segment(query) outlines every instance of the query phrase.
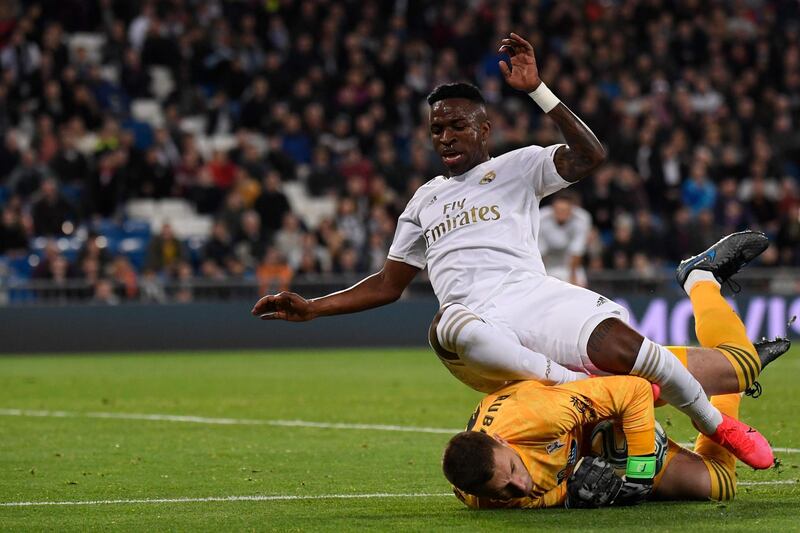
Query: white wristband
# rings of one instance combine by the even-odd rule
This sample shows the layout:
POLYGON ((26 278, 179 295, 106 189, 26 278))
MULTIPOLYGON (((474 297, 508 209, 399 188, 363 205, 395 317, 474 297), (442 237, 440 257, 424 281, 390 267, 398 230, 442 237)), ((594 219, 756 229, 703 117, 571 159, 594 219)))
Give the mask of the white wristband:
POLYGON ((544 82, 541 82, 537 89, 529 93, 529 95, 540 107, 545 113, 549 113, 552 109, 560 103, 560 101, 550 89, 546 86, 544 82))

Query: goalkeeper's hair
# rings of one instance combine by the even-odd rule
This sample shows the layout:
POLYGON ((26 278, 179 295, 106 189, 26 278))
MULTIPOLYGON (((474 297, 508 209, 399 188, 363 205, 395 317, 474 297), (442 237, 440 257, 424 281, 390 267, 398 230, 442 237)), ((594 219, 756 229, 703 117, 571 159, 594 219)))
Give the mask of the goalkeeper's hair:
POLYGON ((436 87, 427 97, 428 104, 431 105, 438 101, 452 98, 463 98, 481 104, 485 104, 485 101, 479 89, 472 84, 461 82, 455 83, 443 84, 436 87))
POLYGON ((480 492, 483 487, 494 475, 494 448, 499 445, 495 439, 484 433, 478 432, 466 431, 458 434, 451 438, 445 450, 443 458, 443 471, 445 476, 454 486, 463 491, 473 495, 480 492))

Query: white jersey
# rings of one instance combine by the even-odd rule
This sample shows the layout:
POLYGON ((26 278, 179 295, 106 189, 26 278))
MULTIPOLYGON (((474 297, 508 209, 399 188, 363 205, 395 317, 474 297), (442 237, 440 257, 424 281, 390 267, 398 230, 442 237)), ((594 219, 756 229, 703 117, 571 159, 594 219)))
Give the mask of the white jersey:
POLYGON ((573 206, 571 215, 567 221, 561 224, 556 221, 552 207, 548 206, 541 209, 538 243, 540 252, 542 256, 545 268, 549 275, 568 281, 571 258, 575 256, 584 256, 591 226, 591 215, 585 210, 577 206, 573 206))
POLYGON ((531 146, 509 152, 480 164, 462 175, 446 178, 440 175, 419 188, 400 217, 388 258, 422 268, 427 265, 432 286, 441 305, 457 302, 476 310, 481 309, 492 296, 502 292, 512 283, 545 277, 545 270, 536 240, 539 230, 539 203, 542 198, 569 185, 556 171, 552 156, 562 144, 547 147, 531 146))

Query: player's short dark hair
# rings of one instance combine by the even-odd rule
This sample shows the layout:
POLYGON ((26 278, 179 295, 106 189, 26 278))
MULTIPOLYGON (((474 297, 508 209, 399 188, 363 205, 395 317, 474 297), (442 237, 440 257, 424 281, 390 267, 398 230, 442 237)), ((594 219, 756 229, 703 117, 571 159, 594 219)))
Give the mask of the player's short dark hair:
POLYGON ((451 438, 446 447, 443 458, 443 471, 445 476, 455 487, 469 494, 477 494, 483 487, 494 476, 494 449, 498 444, 495 439, 484 433, 469 431, 464 431, 451 438))
POLYGON ((430 106, 439 101, 452 98, 462 98, 485 105, 485 101, 479 89, 471 84, 463 82, 458 82, 439 85, 427 96, 427 101, 430 106))

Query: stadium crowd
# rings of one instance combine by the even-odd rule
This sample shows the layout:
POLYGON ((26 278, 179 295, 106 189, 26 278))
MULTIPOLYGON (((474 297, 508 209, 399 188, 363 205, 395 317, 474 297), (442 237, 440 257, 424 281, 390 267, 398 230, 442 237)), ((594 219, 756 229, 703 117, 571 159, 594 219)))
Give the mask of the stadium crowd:
POLYGON ((497 42, 512 30, 534 43, 542 79, 589 125, 608 148, 608 164, 571 190, 594 220, 585 260, 589 272, 605 269, 653 272, 709 245, 723 234, 749 227, 767 232, 774 244, 761 262, 767 265, 800 266, 800 11, 796 2, 775 0, 463 1, 268 1, 172 0, 130 2, 119 0, 43 0, 0 3, 0 256, 24 260, 33 279, 88 281, 93 289, 85 297, 108 302, 138 298, 160 299, 155 280, 258 278, 262 291, 286 288, 299 277, 372 272, 381 267, 393 235, 395 220, 417 187, 443 170, 430 146, 425 96, 436 84, 467 79, 481 88, 490 108, 494 154, 529 144, 551 145, 560 141, 556 128, 527 97, 506 87, 499 72, 497 42), (121 228, 131 199, 187 198, 199 214, 214 218, 207 235, 192 249, 167 222, 146 236, 143 257, 132 257, 108 234, 107 227, 121 228), (331 212, 313 222, 283 191, 290 184, 300 184, 305 200, 326 199, 331 212), (81 249, 70 257, 56 239, 83 235, 81 249), (29 260, 35 237, 54 238, 36 250, 39 260, 29 260), (157 103, 149 115, 136 112, 136 103, 157 103), (86 34, 99 39, 100 47, 87 45, 86 34))

